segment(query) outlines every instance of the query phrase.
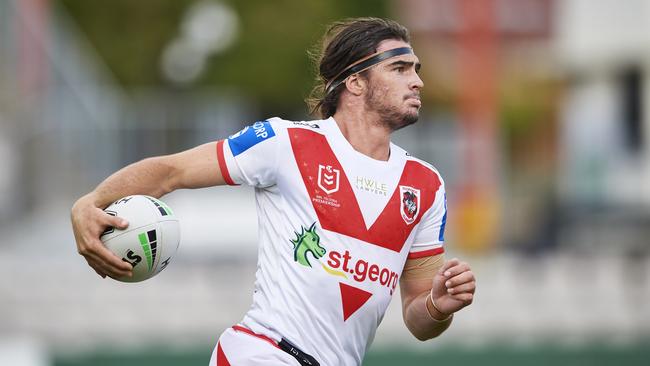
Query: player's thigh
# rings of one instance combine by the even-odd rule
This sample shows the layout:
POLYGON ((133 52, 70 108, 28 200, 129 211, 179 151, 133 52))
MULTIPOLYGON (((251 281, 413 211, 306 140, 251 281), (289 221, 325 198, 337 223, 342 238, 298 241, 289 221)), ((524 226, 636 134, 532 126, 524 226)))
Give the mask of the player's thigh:
POLYGON ((300 366, 297 360, 291 356, 267 341, 229 327, 221 336, 212 354, 210 366, 249 366, 266 365, 289 366, 300 366))

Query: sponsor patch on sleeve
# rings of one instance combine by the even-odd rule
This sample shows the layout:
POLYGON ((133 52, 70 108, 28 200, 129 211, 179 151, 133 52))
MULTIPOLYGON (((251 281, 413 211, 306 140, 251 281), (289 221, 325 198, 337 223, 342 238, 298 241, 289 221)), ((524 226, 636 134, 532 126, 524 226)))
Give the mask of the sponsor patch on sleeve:
POLYGON ((228 140, 229 146, 234 157, 244 152, 250 148, 261 142, 276 135, 269 121, 259 121, 251 125, 246 127, 237 133, 229 137, 228 140))

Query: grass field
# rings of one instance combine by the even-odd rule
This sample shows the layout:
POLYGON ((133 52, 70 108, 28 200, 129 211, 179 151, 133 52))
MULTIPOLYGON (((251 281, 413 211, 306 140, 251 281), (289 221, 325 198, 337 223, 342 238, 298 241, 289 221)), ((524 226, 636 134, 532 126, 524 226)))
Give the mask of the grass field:
MULTIPOLYGON (((400 350, 373 351, 367 355, 364 366, 415 365, 431 365, 498 366, 545 366, 549 365, 560 366, 626 366, 647 365, 650 361, 650 348, 646 343, 633 346, 618 347, 594 345, 578 348, 565 349, 558 347, 531 347, 522 349, 503 346, 474 350, 452 348, 429 353, 407 352, 400 350)), ((89 355, 60 357, 55 360, 54 366, 136 366, 207 365, 209 360, 205 350, 193 352, 175 353, 161 350, 160 352, 151 351, 139 353, 98 353, 89 355)))

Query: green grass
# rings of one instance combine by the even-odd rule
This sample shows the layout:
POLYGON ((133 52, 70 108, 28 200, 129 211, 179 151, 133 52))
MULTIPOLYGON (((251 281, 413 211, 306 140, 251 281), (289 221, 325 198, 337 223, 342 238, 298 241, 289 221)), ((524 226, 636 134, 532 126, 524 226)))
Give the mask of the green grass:
MULTIPOLYGON (((622 366, 648 365, 650 361, 650 348, 645 343, 633 346, 618 347, 594 345, 577 348, 562 348, 557 346, 517 348, 502 346, 477 349, 447 348, 425 353, 413 351, 395 350, 386 350, 369 352, 363 366, 451 365, 512 366, 545 366, 549 365, 560 366, 622 366)), ((185 352, 172 352, 168 350, 153 351, 149 350, 140 353, 110 352, 100 352, 82 355, 56 357, 53 366, 135 366, 208 365, 211 349, 208 345, 204 349, 185 352)))

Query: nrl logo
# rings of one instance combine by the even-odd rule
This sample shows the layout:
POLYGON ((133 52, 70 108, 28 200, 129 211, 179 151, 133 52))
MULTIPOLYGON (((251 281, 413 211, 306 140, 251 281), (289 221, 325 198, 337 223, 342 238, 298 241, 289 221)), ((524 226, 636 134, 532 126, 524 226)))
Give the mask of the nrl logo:
POLYGON ((419 213, 420 201, 420 190, 407 186, 403 186, 399 185, 402 204, 401 205, 401 215, 407 225, 412 224, 416 219, 419 213))
POLYGON ((339 191, 340 169, 335 169, 330 165, 326 166, 319 164, 318 177, 318 185, 325 193, 330 194, 339 191))

